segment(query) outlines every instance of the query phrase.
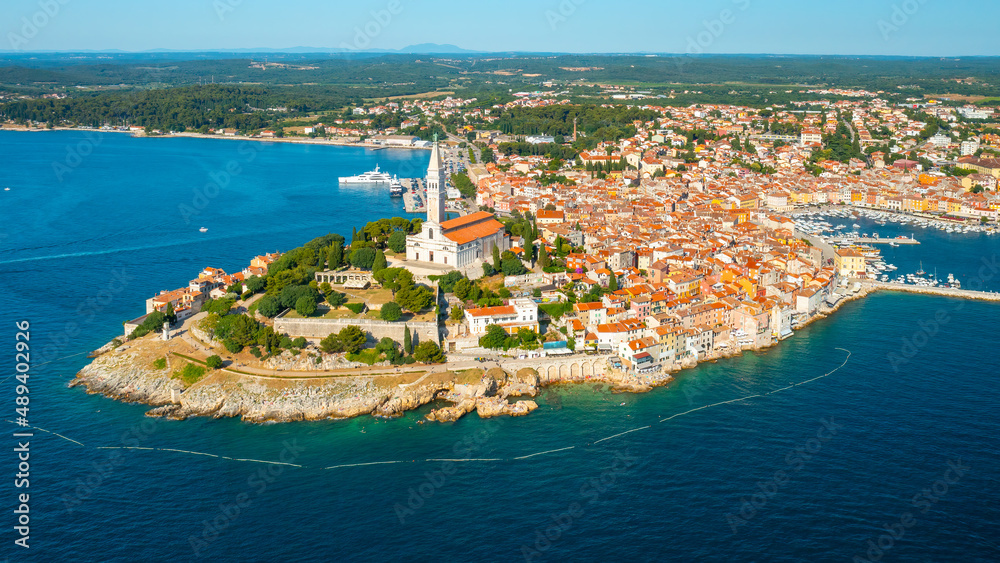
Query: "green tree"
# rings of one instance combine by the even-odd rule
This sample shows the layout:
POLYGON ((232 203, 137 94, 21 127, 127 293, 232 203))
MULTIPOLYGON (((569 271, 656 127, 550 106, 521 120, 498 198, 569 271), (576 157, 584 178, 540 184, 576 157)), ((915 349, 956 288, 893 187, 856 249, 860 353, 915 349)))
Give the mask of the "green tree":
POLYGON ((252 276, 245 281, 245 286, 246 290, 255 293, 259 293, 265 289, 267 280, 265 278, 258 276, 252 276))
POLYGON ((453 294, 459 299, 463 301, 470 299, 477 284, 466 278, 464 278, 455 283, 453 294))
POLYGON ((333 245, 330 249, 327 256, 328 266, 330 269, 334 269, 340 266, 343 262, 343 246, 339 243, 333 245))
POLYGON ((406 233, 403 231, 394 231, 388 240, 388 247, 393 251, 397 253, 405 252, 406 248, 406 233))
POLYGON ((385 354, 388 361, 393 362, 399 357, 399 344, 390 338, 385 337, 380 340, 376 346, 376 351, 380 354, 385 354))
POLYGON ((518 331, 518 337, 523 345, 532 345, 538 342, 538 334, 534 330, 523 328, 518 331))
POLYGON ((438 345, 432 341, 427 341, 419 343, 413 355, 416 361, 427 364, 439 364, 445 362, 445 357, 438 345))
POLYGON ((403 349, 404 353, 408 355, 412 354, 413 347, 412 346, 412 336, 408 325, 404 325, 404 336, 403 349))
POLYGON ((373 277, 383 288, 388 289, 395 295, 400 289, 414 285, 412 273, 403 268, 386 268, 374 273, 373 277))
POLYGON ((612 271, 611 275, 609 277, 609 282, 608 287, 609 291, 613 292, 618 290, 619 288, 616 274, 612 271))
POLYGON ((376 252, 372 267, 372 272, 378 272, 387 268, 388 267, 387 260, 383 251, 380 249, 376 251, 376 252))
POLYGON ((380 318, 385 321, 392 322, 398 321, 402 315, 401 307, 396 302, 390 302, 384 305, 383 305, 380 311, 380 318))
POLYGON ((487 327, 486 334, 479 339, 479 345, 484 348, 491 349, 499 349, 503 348, 508 335, 504 329, 498 325, 492 324, 487 327))
POLYGON ((273 318, 279 314, 284 309, 276 297, 268 295, 260 299, 260 300, 257 304, 257 312, 268 318, 273 318))
POLYGON ((344 345, 337 333, 332 333, 321 340, 320 345, 321 350, 326 353, 340 353, 344 351, 344 345))
POLYGON ((371 270, 374 264, 376 256, 376 252, 374 248, 359 248, 351 252, 349 260, 352 266, 358 269, 371 270))
POLYGON ((520 259, 515 256, 517 255, 512 255, 512 256, 505 258, 501 261, 501 271, 506 276, 516 276, 525 274, 527 271, 520 259))
POLYGON ((492 250, 493 270, 501 270, 501 254, 499 250, 499 247, 495 245, 492 250))
POLYGON ((367 336, 361 329, 352 325, 342 329, 338 335, 338 337, 343 345, 345 353, 356 354, 361 351, 364 345, 367 341, 367 336))
POLYGON ((400 289, 396 294, 396 301, 402 308, 415 314, 431 306, 434 300, 434 295, 431 290, 423 286, 411 286, 400 289))
POLYGON ((550 261, 548 253, 547 248, 543 243, 539 251, 538 261, 538 265, 543 269, 549 267, 550 261))
POLYGON ((287 286, 280 291, 277 296, 278 300, 282 307, 287 308, 294 308, 300 298, 305 297, 312 299, 314 303, 319 301, 320 297, 318 290, 307 285, 297 285, 293 286, 287 286))
POLYGON ((326 299, 329 305, 334 309, 338 308, 344 305, 347 301, 346 295, 337 291, 333 291, 326 295, 326 299))
POLYGON ((172 302, 168 302, 164 312, 165 322, 169 324, 176 323, 177 319, 172 302))
POLYGON ((317 304, 315 300, 308 296, 303 296, 298 299, 295 304, 295 309, 298 314, 304 317, 308 317, 315 313, 317 306, 317 304))
POLYGON ((451 320, 456 321, 461 321, 464 317, 464 310, 461 306, 456 306, 451 308, 449 316, 450 316, 451 320))

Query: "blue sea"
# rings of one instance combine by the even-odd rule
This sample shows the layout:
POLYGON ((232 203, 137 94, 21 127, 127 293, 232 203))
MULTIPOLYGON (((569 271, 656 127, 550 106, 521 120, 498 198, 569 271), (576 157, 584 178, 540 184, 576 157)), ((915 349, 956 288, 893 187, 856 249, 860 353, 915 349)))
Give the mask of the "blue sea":
MULTIPOLYGON (((346 234, 376 218, 404 213, 383 191, 338 189, 336 178, 381 167, 401 176, 421 175, 428 153, 195 139, 137 139, 121 134, 0 132, 0 206, 0 276, 5 294, 0 312, 7 375, 15 373, 15 321, 30 321, 30 424, 40 429, 30 438, 29 487, 16 488, 15 378, 0 381, 7 437, 1 450, 4 543, 0 555, 14 561, 568 561, 1000 561, 1000 387, 995 356, 1000 305, 905 294, 880 294, 847 305, 831 318, 814 323, 769 351, 707 364, 681 373, 673 384, 646 394, 614 394, 602 386, 563 386, 546 390, 530 417, 481 420, 474 415, 450 424, 418 424, 426 409, 397 418, 263 425, 200 418, 180 422, 146 418, 147 406, 123 404, 66 387, 91 350, 120 334, 122 321, 142 313, 144 300, 160 290, 180 287, 206 265, 235 271, 260 252, 288 249, 327 232, 346 234), (19 493, 29 498, 30 549, 15 545, 19 493)), ((997 255, 999 239, 950 236, 928 230, 920 247, 892 249, 902 257, 970 279, 997 255)))

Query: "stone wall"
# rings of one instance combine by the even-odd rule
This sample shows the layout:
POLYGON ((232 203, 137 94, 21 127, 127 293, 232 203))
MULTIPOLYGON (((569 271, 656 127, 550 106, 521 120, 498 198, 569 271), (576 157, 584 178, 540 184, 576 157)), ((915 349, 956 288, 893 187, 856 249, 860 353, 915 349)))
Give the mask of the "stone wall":
POLYGON ((412 322, 408 323, 383 321, 366 319, 296 319, 279 316, 274 321, 274 330, 279 333, 287 333, 292 337, 323 338, 348 326, 356 326, 368 334, 370 342, 377 342, 380 338, 388 337, 398 342, 402 343, 404 339, 405 326, 409 326, 411 332, 416 342, 431 341, 440 344, 437 324, 432 322, 412 322))

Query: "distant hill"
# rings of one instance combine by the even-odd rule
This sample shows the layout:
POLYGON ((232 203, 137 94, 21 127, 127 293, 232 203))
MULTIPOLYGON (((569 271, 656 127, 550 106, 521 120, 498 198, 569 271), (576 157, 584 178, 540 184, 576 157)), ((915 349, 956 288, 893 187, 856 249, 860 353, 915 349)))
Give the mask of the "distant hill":
MULTIPOLYGON (((269 53, 300 54, 318 53, 323 54, 336 54, 352 52, 359 53, 384 54, 469 54, 484 53, 480 51, 470 50, 449 44, 422 43, 405 47, 400 49, 359 49, 355 50, 342 48, 300 46, 284 48, 266 48, 204 49, 151 49, 143 51, 131 52, 114 49, 104 50, 52 51, 38 51, 33 53, 56 54, 64 53, 129 55, 182 53, 229 54, 265 54, 269 53)), ((8 53, 21 55, 32 54, 27 52, 15 51, 7 51, 0 48, 0 53, 8 53)))

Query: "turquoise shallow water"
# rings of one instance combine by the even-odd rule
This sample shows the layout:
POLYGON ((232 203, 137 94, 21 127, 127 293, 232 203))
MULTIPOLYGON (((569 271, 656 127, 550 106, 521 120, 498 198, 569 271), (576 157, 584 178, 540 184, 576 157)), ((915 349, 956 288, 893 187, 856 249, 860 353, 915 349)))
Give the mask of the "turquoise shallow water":
MULTIPOLYGON (((143 406, 121 404, 65 386, 87 359, 68 355, 92 349, 118 333, 121 321, 142 311, 142 300, 161 289, 179 286, 206 264, 233 270, 263 250, 286 249, 328 231, 345 233, 371 219, 402 212, 385 194, 337 190, 335 177, 371 169, 376 162, 393 171, 426 166, 426 153, 370 152, 328 147, 263 145, 219 193, 189 225, 177 209, 229 161, 244 158, 236 141, 144 140, 109 134, 61 183, 52 168, 84 135, 0 133, 2 204, 0 275, 6 286, 0 317, 9 373, 13 364, 14 320, 31 320, 34 370, 31 381, 31 422, 84 444, 41 433, 31 440, 31 550, 13 546, 14 458, 0 459, 8 475, 1 490, 9 518, 2 555, 15 560, 210 560, 229 561, 338 560, 563 560, 848 561, 875 546, 884 561, 994 561, 1000 558, 998 407, 996 305, 887 293, 846 305, 835 317, 813 324, 772 350, 700 366, 683 373, 672 386, 641 395, 615 395, 591 386, 566 386, 544 392, 538 410, 528 417, 485 421, 469 416, 453 424, 416 424, 424 410, 397 419, 258 425, 203 419, 174 422, 146 419, 143 406), (299 467, 258 464, 168 451, 125 451, 120 457, 96 447, 121 445, 188 450, 239 458, 289 461, 299 467), (707 405, 774 391, 836 370, 848 354, 836 348, 851 350, 849 362, 826 378, 769 395, 698 410, 661 423, 661 419, 707 405), (499 459, 451 464, 426 458, 499 459), (387 461, 399 463, 323 469, 331 466, 387 461), (598 443, 604 437, 647 426, 651 427, 598 443), (969 469, 945 475, 956 460, 969 469)), ((997 241, 977 238, 959 242, 971 256, 995 256, 997 241)), ((0 383, 6 419, 14 417, 14 379, 0 383)))

